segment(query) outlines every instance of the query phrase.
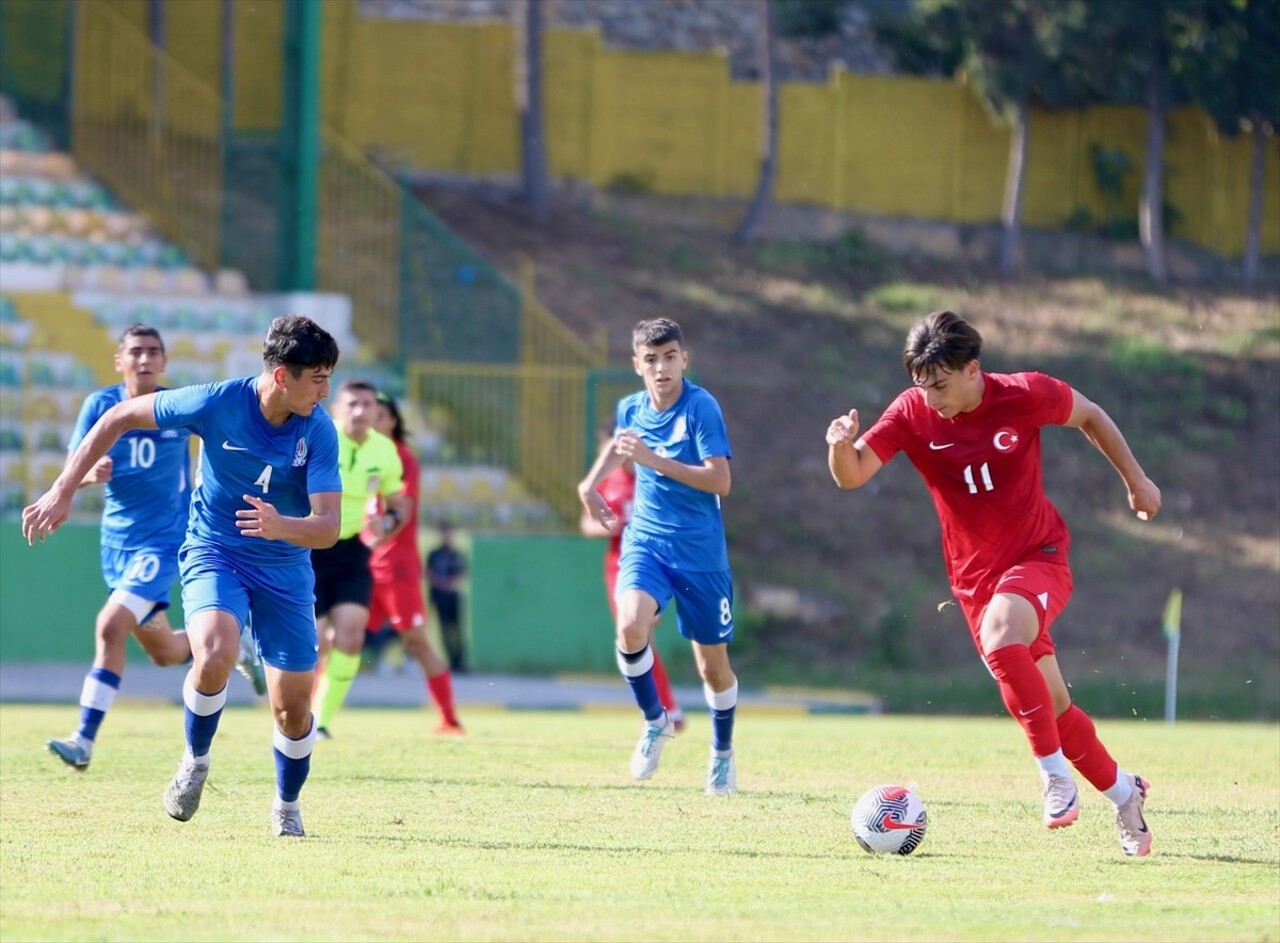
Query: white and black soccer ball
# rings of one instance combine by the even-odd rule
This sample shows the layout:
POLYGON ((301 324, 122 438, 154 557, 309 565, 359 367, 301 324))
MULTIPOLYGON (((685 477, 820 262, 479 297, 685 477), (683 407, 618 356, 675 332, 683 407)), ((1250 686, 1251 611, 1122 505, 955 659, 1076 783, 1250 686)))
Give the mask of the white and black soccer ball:
POLYGON ((883 785, 867 791, 854 805, 851 816, 851 828, 858 843, 867 853, 909 855, 923 843, 927 827, 927 813, 923 802, 913 789, 896 785, 883 785))

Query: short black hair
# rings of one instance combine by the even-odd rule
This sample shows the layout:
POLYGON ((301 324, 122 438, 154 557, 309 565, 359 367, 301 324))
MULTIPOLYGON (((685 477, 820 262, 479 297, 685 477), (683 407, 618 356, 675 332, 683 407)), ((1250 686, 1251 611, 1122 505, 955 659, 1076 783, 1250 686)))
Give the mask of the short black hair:
POLYGON ((337 364, 339 357, 338 345, 333 337, 312 319, 298 315, 288 315, 275 318, 270 324, 263 346, 263 361, 265 366, 272 369, 278 366, 285 366, 296 379, 305 369, 332 368, 337 364))
POLYGON ((633 349, 641 347, 658 347, 674 341, 683 346, 683 336, 680 326, 673 320, 666 318, 657 318, 639 321, 633 329, 633 349))
POLYGON ((932 312, 909 331, 903 350, 902 363, 914 382, 930 379, 941 369, 951 372, 957 371, 981 356, 982 338, 979 332, 957 314, 948 310, 932 312))
POLYGON ((369 392, 377 397, 378 391, 375 385, 369 381, 361 379, 354 379, 343 382, 339 388, 339 393, 355 391, 369 392))
POLYGON ((164 342, 158 329, 145 323, 136 322, 123 330, 117 339, 118 347, 123 345, 125 340, 130 337, 153 337, 159 342, 162 352, 166 352, 164 342))

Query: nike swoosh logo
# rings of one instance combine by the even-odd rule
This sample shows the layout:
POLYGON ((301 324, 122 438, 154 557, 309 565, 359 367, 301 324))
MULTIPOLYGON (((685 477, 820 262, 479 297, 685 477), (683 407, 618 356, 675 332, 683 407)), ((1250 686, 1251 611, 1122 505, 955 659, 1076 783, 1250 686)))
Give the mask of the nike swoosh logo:
POLYGON ((929 448, 932 450, 941 450, 953 447, 956 443, 950 443, 938 445, 930 441, 929 444, 929 448))
POLYGON ((225 450, 236 451, 247 451, 248 447, 240 447, 232 445, 225 439, 221 447, 225 450))
POLYGON ((1019 715, 1024 717, 1029 715, 1039 710, 1042 705, 1037 705, 1037 706, 1025 711, 1019 710, 1019 715))
POLYGON ((733 630, 733 626, 729 628, 724 630, 719 633, 719 637, 726 638, 733 630))
POLYGON ((884 828, 890 830, 913 830, 919 827, 918 823, 906 823, 900 822, 892 818, 890 814, 887 813, 883 815, 880 825, 884 828))

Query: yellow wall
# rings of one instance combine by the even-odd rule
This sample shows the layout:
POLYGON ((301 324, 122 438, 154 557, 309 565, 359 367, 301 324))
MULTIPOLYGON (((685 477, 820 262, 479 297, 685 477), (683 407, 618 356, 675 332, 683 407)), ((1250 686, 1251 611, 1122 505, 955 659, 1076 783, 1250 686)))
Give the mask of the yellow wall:
MULTIPOLYGON (((777 198, 849 210, 967 222, 991 222, 1000 216, 1010 136, 962 83, 857 75, 836 71, 825 85, 787 84, 782 87, 777 198)), ((759 164, 759 85, 731 80, 725 55, 605 50, 595 31, 547 30, 545 94, 549 160, 553 173, 605 186, 627 176, 657 193, 743 197, 753 192, 759 164)), ((514 100, 514 36, 508 23, 446 24, 360 18, 357 0, 325 0, 322 107, 326 124, 358 146, 410 167, 463 174, 513 174, 520 168, 518 116, 514 100)), ((1134 163, 1121 212, 1135 212, 1145 153, 1146 115, 1141 108, 1110 106, 1081 111, 1033 112, 1023 220, 1031 226, 1059 227, 1077 208, 1103 219, 1108 211, 1095 185, 1089 151, 1091 143, 1124 149, 1134 163)), ((1166 151, 1168 199, 1184 217, 1172 233, 1230 255, 1242 252, 1247 214, 1250 141, 1221 138, 1197 109, 1179 109, 1171 115, 1166 151)), ((272 0, 239 0, 236 5, 236 128, 273 129, 279 122, 283 4, 272 0)), ((171 0, 167 8, 170 53, 217 89, 219 0, 171 0)), ((1269 146, 1263 249, 1280 252, 1280 156, 1269 146)), ((109 0, 134 25, 146 29, 146 0, 109 0)))

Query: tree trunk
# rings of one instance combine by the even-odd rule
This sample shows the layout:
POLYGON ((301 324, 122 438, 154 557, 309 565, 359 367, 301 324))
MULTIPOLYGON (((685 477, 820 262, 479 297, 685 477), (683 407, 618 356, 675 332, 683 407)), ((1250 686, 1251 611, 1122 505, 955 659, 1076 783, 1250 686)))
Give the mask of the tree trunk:
POLYGON ((759 71, 763 92, 763 105, 760 173, 754 197, 734 237, 735 243, 746 244, 757 239, 771 203, 776 175, 776 163, 778 132, 778 88, 774 57, 774 29, 772 3, 768 0, 756 0, 760 37, 759 71))
POLYGON ((1018 270, 1020 262, 1021 234, 1021 218, 1029 143, 1029 112, 1026 91, 1018 99, 1006 174, 1006 184, 1002 209, 1002 240, 1000 262, 1002 273, 1013 274, 1018 270))
POLYGON ((1139 230, 1141 242, 1144 249, 1149 277, 1158 284, 1164 284, 1168 281, 1163 224, 1163 157, 1165 130, 1165 44, 1162 32, 1164 25, 1163 15, 1159 15, 1153 24, 1152 51, 1148 77, 1147 103, 1148 107, 1148 129, 1145 172, 1139 208, 1139 230))
POLYGON ((1255 115, 1253 137, 1253 157, 1251 171, 1249 212, 1242 275, 1243 286, 1250 289, 1256 284, 1259 268, 1261 218, 1264 199, 1264 185, 1266 136, 1263 122, 1255 115))
POLYGON ((545 143, 543 97, 543 0, 526 0, 514 6, 520 19, 517 35, 517 102, 520 114, 522 169, 522 190, 534 222, 540 224, 546 221, 550 208, 550 190, 545 143))

